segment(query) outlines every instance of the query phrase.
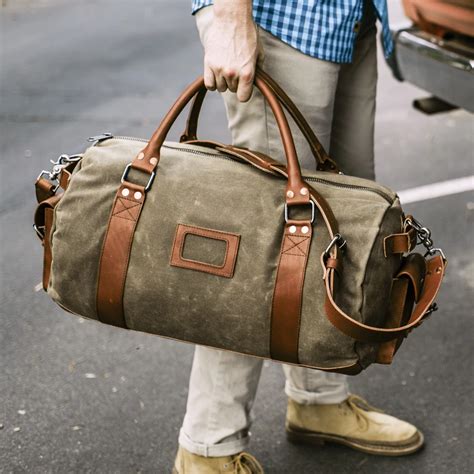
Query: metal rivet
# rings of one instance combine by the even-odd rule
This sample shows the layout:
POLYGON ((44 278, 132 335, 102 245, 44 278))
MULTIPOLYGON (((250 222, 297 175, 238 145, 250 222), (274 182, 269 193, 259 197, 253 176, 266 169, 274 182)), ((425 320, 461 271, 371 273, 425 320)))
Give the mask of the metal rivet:
POLYGON ((289 231, 291 233, 295 233, 297 229, 295 225, 291 225, 293 226, 290 226, 289 231))
POLYGON ((137 200, 140 200, 142 196, 142 193, 140 191, 136 191, 134 194, 134 198, 137 200))
POLYGON ((302 189, 301 187, 300 194, 305 196, 306 195, 308 194, 308 188, 304 187, 302 189))
POLYGON ((144 158, 144 153, 142 152, 140 152, 137 157, 138 160, 143 160, 144 158))
POLYGON ((437 267, 436 269, 436 273, 439 273, 437 274, 441 273, 442 269, 441 267, 437 267))
POLYGON ((150 158, 149 162, 154 166, 156 166, 158 162, 158 159, 155 157, 151 157, 153 158, 150 158))
POLYGON ((302 233, 305 234, 309 232, 309 227, 307 226, 303 226, 301 230, 302 233))
POLYGON ((127 196, 130 194, 130 190, 126 188, 122 189, 122 190, 121 194, 126 197, 127 196))
POLYGON ((287 197, 289 198, 293 198, 294 196, 294 192, 292 190, 288 190, 286 194, 287 197))

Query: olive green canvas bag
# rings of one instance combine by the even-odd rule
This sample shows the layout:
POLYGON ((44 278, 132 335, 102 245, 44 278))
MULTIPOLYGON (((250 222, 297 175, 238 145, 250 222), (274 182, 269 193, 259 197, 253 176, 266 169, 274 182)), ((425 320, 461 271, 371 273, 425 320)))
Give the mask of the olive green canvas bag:
POLYGON ((91 146, 79 155, 61 155, 51 172, 42 172, 35 185, 39 203, 35 216, 35 228, 44 245, 43 286, 53 300, 67 311, 108 324, 226 350, 326 370, 356 374, 373 362, 390 363, 403 338, 437 308, 434 303, 447 265, 442 251, 433 247, 430 232, 411 216, 405 216, 396 193, 378 183, 342 174, 325 152, 299 111, 279 86, 263 72, 258 70, 255 83, 273 111, 280 132, 286 164, 254 151, 196 138, 197 121, 206 90, 201 77, 191 84, 172 106, 149 141, 106 134, 91 138, 91 146), (317 171, 301 170, 283 105, 305 136, 316 159, 317 171), (191 111, 180 144, 165 141, 168 131, 185 106, 192 101, 191 111), (424 244, 426 254, 412 252, 416 244, 424 244))

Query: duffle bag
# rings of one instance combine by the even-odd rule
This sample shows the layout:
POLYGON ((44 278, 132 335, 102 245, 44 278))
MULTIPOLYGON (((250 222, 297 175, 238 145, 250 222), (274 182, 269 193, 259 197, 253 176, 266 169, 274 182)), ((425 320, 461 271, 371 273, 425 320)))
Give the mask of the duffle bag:
POLYGON ((342 174, 323 149, 308 124, 282 89, 262 71, 257 72, 255 83, 273 111, 280 132, 286 164, 256 151, 196 138, 197 119, 206 92, 202 77, 193 82, 175 102, 149 141, 106 134, 91 138, 91 145, 79 155, 61 155, 50 172, 42 172, 36 183, 38 204, 34 226, 44 245, 43 285, 49 296, 66 311, 111 325, 226 350, 331 371, 356 374, 374 362, 390 363, 404 338, 436 309, 435 300, 448 264, 441 250, 434 247, 430 231, 411 216, 405 216, 396 193, 378 183, 342 174), (317 171, 301 170, 283 107, 288 111, 307 140, 316 159, 317 171), (187 104, 193 102, 181 143, 165 142, 168 131, 187 104), (424 255, 413 251, 417 244, 424 246, 424 255))

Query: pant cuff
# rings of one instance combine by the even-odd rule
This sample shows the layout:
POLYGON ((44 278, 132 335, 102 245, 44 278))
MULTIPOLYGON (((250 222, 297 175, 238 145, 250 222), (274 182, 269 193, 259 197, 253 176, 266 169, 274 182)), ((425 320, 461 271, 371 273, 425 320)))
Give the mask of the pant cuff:
POLYGON ((210 444, 198 443, 193 441, 184 431, 181 427, 178 441, 180 445, 188 451, 199 456, 210 457, 214 457, 229 456, 237 454, 245 450, 248 446, 250 439, 250 433, 245 437, 216 444, 210 444))
POLYGON ((285 387, 285 391, 286 395, 296 402, 303 405, 320 404, 337 404, 346 400, 350 395, 347 383, 341 384, 335 387, 331 387, 331 389, 325 389, 324 392, 311 392, 293 387, 288 380, 286 380, 285 387))

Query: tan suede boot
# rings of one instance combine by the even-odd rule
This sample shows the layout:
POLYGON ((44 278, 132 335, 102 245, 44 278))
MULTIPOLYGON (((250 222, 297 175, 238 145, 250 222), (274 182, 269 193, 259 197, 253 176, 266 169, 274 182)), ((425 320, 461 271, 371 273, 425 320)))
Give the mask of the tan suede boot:
POLYGON ((184 448, 180 446, 176 457, 173 470, 173 474, 219 474, 223 473, 232 474, 264 474, 263 468, 257 460, 250 454, 243 452, 236 455, 217 457, 205 457, 194 454, 188 451, 184 448))
POLYGON ((319 444, 326 442, 332 442, 342 444, 367 453, 391 456, 399 456, 413 453, 422 447, 424 440, 422 433, 413 425, 386 414, 372 407, 363 398, 351 394, 348 399, 340 404, 324 405, 303 405, 289 399, 287 412, 286 427, 287 437, 289 441, 300 443, 319 444))

